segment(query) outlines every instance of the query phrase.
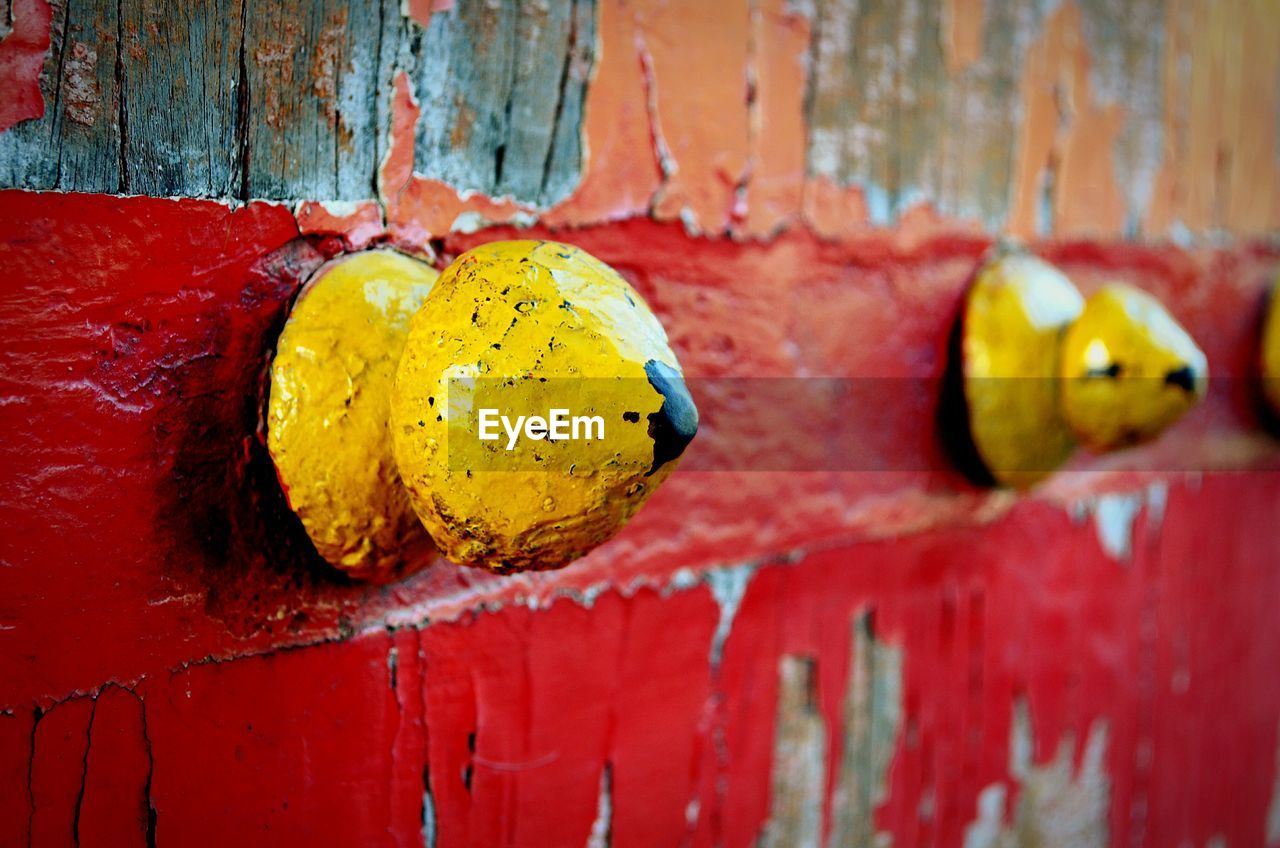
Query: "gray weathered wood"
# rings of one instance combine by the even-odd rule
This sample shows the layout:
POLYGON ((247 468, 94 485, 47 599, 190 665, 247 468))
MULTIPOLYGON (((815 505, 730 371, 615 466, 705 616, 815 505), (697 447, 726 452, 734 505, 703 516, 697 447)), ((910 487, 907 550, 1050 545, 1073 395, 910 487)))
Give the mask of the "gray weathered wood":
POLYGON ((0 186, 201 197, 359 199, 376 195, 377 168, 387 148, 394 77, 406 72, 424 109, 415 142, 418 172, 462 188, 545 206, 568 195, 580 177, 582 108, 595 46, 595 0, 526 0, 512 4, 462 0, 453 11, 435 13, 427 29, 402 15, 400 0, 179 0, 55 0, 52 46, 42 77, 46 114, 0 134, 0 186))

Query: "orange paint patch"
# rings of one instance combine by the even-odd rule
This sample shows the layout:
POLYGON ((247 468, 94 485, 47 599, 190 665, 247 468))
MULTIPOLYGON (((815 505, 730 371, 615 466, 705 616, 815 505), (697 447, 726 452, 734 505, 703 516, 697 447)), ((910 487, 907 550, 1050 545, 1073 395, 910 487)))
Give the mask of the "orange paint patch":
POLYGON ((655 200, 654 213, 658 219, 680 219, 694 232, 718 233, 726 230, 738 187, 746 172, 748 153, 748 83, 747 74, 750 19, 748 0, 727 0, 715 3, 669 4, 660 0, 643 0, 641 14, 656 117, 656 131, 667 147, 667 180, 655 200))
POLYGON ((355 203, 327 203, 316 201, 305 201, 297 205, 295 213, 301 235, 339 235, 348 250, 362 250, 385 233, 381 210, 377 203, 370 201, 355 203))
POLYGON ((403 71, 396 75, 390 143, 379 173, 379 189, 386 214, 387 230, 395 244, 415 252, 431 254, 430 239, 443 236, 455 230, 469 231, 488 224, 509 223, 523 218, 532 221, 536 211, 508 199, 495 200, 474 192, 461 193, 445 183, 414 174, 414 134, 421 111, 407 76, 403 71))
POLYGON ((802 207, 807 148, 804 104, 806 87, 805 61, 809 48, 810 28, 808 19, 789 11, 787 0, 765 0, 752 19, 755 50, 756 98, 750 117, 750 174, 746 189, 747 205, 742 233, 759 238, 769 237, 798 215, 802 207))
POLYGON ((425 29, 429 26, 432 13, 450 11, 454 6, 453 0, 404 0, 402 7, 402 13, 425 29))
POLYGON ((1145 223, 1152 234, 1163 234, 1179 224, 1193 231, 1224 229, 1240 234, 1266 232, 1280 227, 1280 165, 1277 161, 1277 114, 1280 108, 1280 6, 1267 2, 1216 3, 1175 0, 1168 7, 1164 59, 1164 154, 1145 223))
POLYGON ((1122 235, 1125 219, 1125 201, 1116 181, 1112 148, 1125 117, 1122 109, 1116 105, 1102 106, 1093 102, 1089 79, 1090 61, 1082 33, 1080 9, 1072 2, 1065 3, 1047 20, 1041 37, 1028 49, 1021 87, 1023 120, 1015 153, 1015 168, 1008 231, 1020 237, 1034 237, 1049 228, 1050 222, 1041 220, 1040 213, 1046 193, 1053 216, 1052 231, 1059 236, 1116 237, 1122 235))
POLYGON ((577 225, 625 218, 646 213, 662 179, 649 118, 645 79, 637 45, 641 37, 635 13, 623 0, 602 0, 599 10, 596 64, 585 107, 582 181, 574 193, 543 216, 543 222, 552 226, 577 225))
POLYGON ((949 74, 954 76, 974 64, 982 57, 984 0, 943 0, 942 10, 945 33, 942 43, 949 74))

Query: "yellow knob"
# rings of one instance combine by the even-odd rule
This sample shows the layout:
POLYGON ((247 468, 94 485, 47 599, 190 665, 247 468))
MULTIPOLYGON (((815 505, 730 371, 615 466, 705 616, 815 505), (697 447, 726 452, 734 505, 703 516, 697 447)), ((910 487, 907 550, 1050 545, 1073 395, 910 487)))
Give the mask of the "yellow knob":
POLYGON ((1085 300, 1066 277, 1043 260, 1017 253, 996 258, 981 268, 967 296, 961 327, 961 374, 968 435, 974 454, 990 477, 1003 486, 1027 487, 1049 474, 1069 457, 1078 442, 1096 451, 1110 450, 1152 439, 1190 409, 1204 396, 1208 379, 1207 360, 1190 336, 1153 297, 1124 284, 1106 285, 1085 300))
POLYGON ((302 290, 282 331, 271 368, 267 424, 268 447, 289 502, 322 557, 351 576, 379 580, 392 579, 429 563, 432 552, 431 542, 418 521, 399 481, 388 423, 392 385, 411 320, 439 276, 431 266, 388 250, 352 255, 325 265, 302 290))
POLYGON ((461 256, 444 271, 422 309, 414 317, 396 379, 392 403, 395 456, 412 504, 441 551, 454 562, 504 572, 557 568, 582 555, 617 532, 670 473, 696 430, 698 416, 663 328, 642 299, 616 271, 577 248, 553 242, 513 241, 486 244, 461 256))
POLYGON ((1087 299, 1083 312, 1067 329, 1061 352, 1062 401, 1063 415, 1078 439, 1092 450, 1109 450, 1151 440, 1195 405, 1205 394, 1209 377, 1206 357, 1189 335, 1153 297, 1128 285, 1108 284, 1087 299))
POLYGON ((1269 304, 1265 318, 1260 351, 1263 396, 1275 416, 1280 419, 1280 278, 1278 278, 1269 296, 1269 304))

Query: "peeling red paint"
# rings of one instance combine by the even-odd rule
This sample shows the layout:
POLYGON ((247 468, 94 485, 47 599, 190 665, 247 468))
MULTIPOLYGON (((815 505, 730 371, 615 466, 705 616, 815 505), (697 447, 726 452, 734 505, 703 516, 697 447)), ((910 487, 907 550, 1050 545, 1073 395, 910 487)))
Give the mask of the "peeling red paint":
POLYGON ((362 250, 385 234, 381 208, 376 202, 370 201, 355 203, 305 201, 297 205, 295 214, 301 235, 334 235, 342 238, 344 246, 349 250, 362 250))
MULTIPOLYGON (((1122 567, 1102 548, 1093 527, 1052 504, 1026 502, 1012 518, 983 528, 942 528, 905 538, 838 545, 791 562, 768 562, 749 574, 730 622, 711 588, 701 582, 671 591, 604 592, 587 605, 565 598, 542 610, 513 606, 423 628, 368 632, 347 641, 193 666, 53 705, 36 725, 31 765, 35 844, 71 844, 111 834, 115 844, 176 842, 183 845, 361 843, 420 845, 425 819, 439 844, 585 844, 594 822, 602 769, 612 774, 611 845, 755 845, 769 813, 779 658, 791 655, 813 663, 814 705, 829 741, 822 764, 829 792, 854 729, 845 723, 845 695, 859 655, 851 650, 852 622, 865 615, 873 638, 903 654, 899 730, 873 822, 898 844, 960 844, 984 787, 1000 783, 1019 791, 1010 753, 1015 702, 1028 704, 1032 764, 1049 763, 1066 739, 1084 740, 1098 723, 1106 723, 1107 821, 1114 846, 1201 844, 1220 833, 1232 844, 1262 844, 1280 705, 1280 624, 1270 610, 1280 572, 1259 566, 1280 556, 1275 536, 1252 533, 1280 496, 1280 477, 1208 475, 1196 483, 1175 483, 1156 507, 1149 500, 1132 527, 1133 558, 1122 567), (712 653, 718 633, 725 638, 722 657, 712 653)), ((14 746, 0 749, 0 766, 25 787, 29 750, 14 732, 14 746)), ((832 807, 820 802, 822 833, 830 833, 832 807)))
POLYGON ((693 232, 720 233, 727 228, 739 185, 745 180, 748 154, 748 85, 749 3, 743 0, 712 4, 671 5, 654 0, 639 5, 644 55, 652 77, 650 81, 654 128, 663 146, 659 158, 670 159, 664 166, 664 181, 654 201, 653 214, 660 220, 681 219, 693 232), (700 45, 696 51, 686 48, 691 42, 700 45))
POLYGON ((386 210, 387 228, 394 242, 413 251, 430 254, 430 239, 444 236, 457 229, 473 230, 483 225, 509 222, 523 215, 531 218, 534 211, 509 199, 495 200, 474 192, 460 192, 445 183, 417 175, 413 172, 414 156, 414 134, 420 111, 407 75, 401 71, 396 78, 390 143, 379 173, 379 190, 386 210))
POLYGON ((40 73, 50 46, 51 8, 47 0, 13 0, 10 9, 12 28, 0 42, 0 78, 5 89, 5 96, 0 99, 0 133, 22 121, 42 117, 45 106, 39 82, 40 73))
POLYGON ((804 207, 805 221, 814 233, 824 238, 837 239, 855 236, 866 231, 869 225, 869 215, 862 191, 856 187, 842 187, 825 177, 815 177, 806 182, 804 193, 804 207))
MULTIPOLYGON (((3 579, 10 629, 0 629, 0 708, 164 670, 208 655, 221 658, 335 637, 346 628, 456 618, 481 603, 555 597, 604 585, 663 582, 678 568, 736 561, 852 538, 884 537, 942 526, 986 524, 1008 514, 1017 501, 975 489, 956 472, 933 434, 936 398, 928 392, 905 394, 889 405, 853 409, 848 425, 888 463, 917 470, 878 474, 766 474, 695 471, 708 458, 697 450, 620 536, 569 570, 535 578, 502 579, 438 564, 396 587, 351 586, 332 577, 288 516, 257 434, 261 377, 285 308, 301 282, 325 257, 303 239, 288 207, 258 203, 236 210, 211 202, 0 192, 0 260, 27 284, 0 295, 0 323, 16 361, 2 389, 7 396, 28 398, 32 384, 51 386, 38 403, 0 404, 0 418, 17 435, 0 465, 0 485, 14 495, 4 506, 3 579), (24 503, 51 504, 38 514, 24 503)), ((627 274, 661 317, 691 379, 725 376, 853 375, 937 379, 945 366, 948 333, 967 280, 991 242, 985 235, 948 230, 922 210, 922 222, 900 232, 870 230, 833 243, 793 229, 767 245, 688 237, 680 225, 634 221, 564 232, 505 229, 447 238, 445 259, 484 239, 547 236, 569 239, 627 274)), ((1045 245, 1044 253, 1088 290, 1107 279, 1126 279, 1160 297, 1203 344, 1215 375, 1248 372, 1256 311, 1277 254, 1253 248, 1185 253, 1164 248, 1045 245)), ((1273 463, 1247 397, 1218 393, 1159 442, 1120 459, 1158 464, 1224 455, 1239 463, 1273 463)), ((1125 475, 1063 473, 1038 493, 1057 501, 1124 484, 1125 475)), ((734 433, 724 398, 698 398, 708 421, 734 433)), ((1116 461, 1081 457, 1073 468, 1116 469, 1116 461)))
POLYGON ((647 106, 648 94, 637 46, 641 37, 635 9, 623 0, 601 0, 598 15, 598 54, 585 107, 583 180, 573 194, 541 217, 547 226, 573 226, 627 218, 646 213, 662 178, 647 106))
POLYGON ((805 65, 809 48, 810 28, 808 20, 792 10, 786 0, 768 0, 755 11, 752 19, 753 69, 756 76, 754 102, 751 109, 749 174, 746 184, 747 211, 740 230, 751 237, 767 237, 793 222, 801 212, 808 141, 803 120, 806 83, 805 65))

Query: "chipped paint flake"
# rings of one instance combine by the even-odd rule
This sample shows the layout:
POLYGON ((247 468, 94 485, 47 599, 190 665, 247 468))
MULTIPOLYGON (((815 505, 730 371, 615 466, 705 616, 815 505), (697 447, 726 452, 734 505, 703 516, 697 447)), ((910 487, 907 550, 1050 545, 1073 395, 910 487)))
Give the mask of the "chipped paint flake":
POLYGON ((863 611, 853 621, 850 677, 844 705, 845 732, 837 781, 832 802, 831 846, 880 844, 890 837, 876 831, 875 811, 887 796, 887 775, 897 742, 902 716, 902 650, 877 640, 872 627, 873 615, 863 611))
POLYGON ((586 844, 586 848, 609 848, 612 838, 613 801, 612 788, 612 767, 611 763, 605 763, 601 771, 596 814, 586 844))
POLYGON ((1143 494, 1105 494, 1099 496, 1093 501, 1091 509, 1099 542, 1108 555, 1120 562, 1128 562, 1132 555, 1134 522, 1143 505, 1143 494))
POLYGON ((705 579, 719 608, 719 618, 710 650, 710 659, 712 667, 718 667, 722 658, 724 646, 732 630, 733 623, 751 577, 756 569, 756 565, 748 564, 734 567, 712 570, 706 574, 705 579))
POLYGON ((1267 813, 1266 826, 1266 845, 1270 848, 1280 845, 1280 729, 1278 729, 1276 749, 1273 760, 1273 767, 1274 771, 1270 801, 1267 813))
POLYGON ((1076 767, 1075 736, 1069 731, 1062 736, 1054 760, 1042 765, 1035 765, 1033 755, 1035 745, 1029 707, 1026 699, 1019 699, 1014 705, 1010 734, 1010 775, 1020 786, 1013 824, 1008 827, 1001 825, 1006 789, 999 783, 988 786, 978 798, 976 819, 966 828, 965 848, 1012 848, 1016 846, 1072 846, 1078 848, 1103 848, 1108 844, 1108 815, 1110 803, 1110 780, 1105 771, 1108 731, 1107 722, 1099 720, 1090 725, 1084 750, 1076 767))
POLYGON ((820 845, 827 745, 826 727, 817 705, 816 661, 807 657, 783 656, 779 663, 778 706, 775 723, 770 814, 760 838, 762 848, 816 848, 820 845))

